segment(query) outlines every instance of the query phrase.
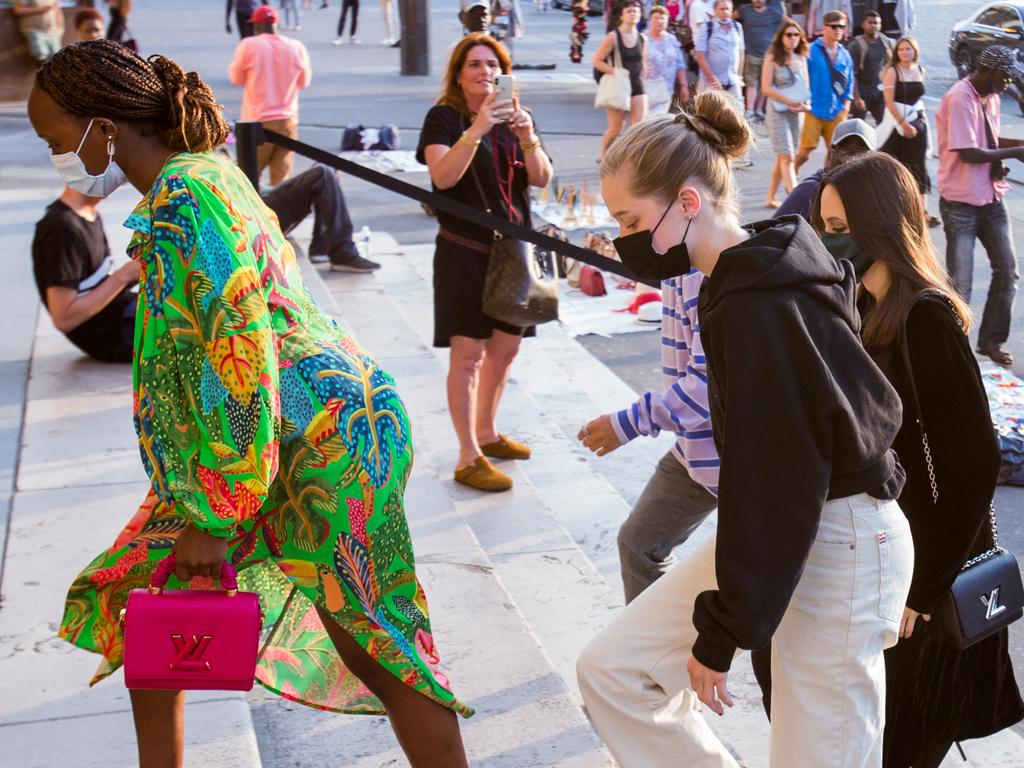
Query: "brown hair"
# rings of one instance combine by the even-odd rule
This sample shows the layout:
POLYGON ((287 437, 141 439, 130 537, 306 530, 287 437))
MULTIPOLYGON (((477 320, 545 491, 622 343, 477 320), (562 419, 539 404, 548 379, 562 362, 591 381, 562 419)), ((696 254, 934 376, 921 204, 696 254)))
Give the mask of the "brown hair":
POLYGON ((65 112, 82 117, 101 117, 140 124, 149 124, 165 146, 176 151, 204 152, 223 144, 230 130, 211 91, 195 72, 186 73, 171 59, 158 55, 143 59, 125 46, 109 40, 96 40, 67 46, 52 56, 36 73, 36 86, 51 97, 65 112))
POLYGON ((730 161, 742 157, 754 140, 748 123, 737 110, 731 98, 720 91, 706 90, 697 95, 688 110, 675 115, 659 115, 630 128, 610 146, 600 165, 601 178, 615 175, 626 168, 629 172, 628 182, 632 193, 639 197, 654 197, 664 203, 674 199, 683 185, 690 179, 699 180, 719 208, 737 209, 730 161))
POLYGON ((783 17, 779 27, 773 37, 769 47, 773 61, 779 65, 785 65, 788 55, 784 45, 785 34, 790 28, 794 28, 800 33, 800 41, 792 53, 804 56, 808 55, 808 43, 804 31, 798 22, 789 17, 783 17))
POLYGON ((655 5, 650 9, 649 16, 652 16, 656 14, 660 14, 668 17, 669 13, 667 7, 660 5, 655 5))
POLYGON ((463 117, 470 117, 471 113, 467 105, 458 79, 471 49, 481 45, 487 47, 496 55, 503 74, 508 74, 512 67, 511 58, 502 46, 490 36, 484 33, 472 33, 465 36, 456 46, 452 52, 442 83, 442 89, 435 103, 453 108, 463 117))
POLYGON ((847 22, 847 18, 845 13, 841 11, 837 11, 829 11, 823 15, 822 23, 826 25, 841 22, 847 22))
POLYGON ((824 223, 821 217, 821 191, 831 185, 843 201, 850 233, 863 253, 886 266, 891 274, 891 285, 882 300, 877 303, 862 287, 859 291, 863 313, 862 339, 867 348, 883 348, 892 346, 900 340, 911 307, 922 294, 929 291, 939 292, 951 302, 966 334, 971 324, 970 308, 960 297, 940 265, 926 224, 924 206, 914 177, 901 163, 885 153, 873 152, 842 164, 824 175, 812 213, 812 223, 819 232, 824 231, 824 223))
POLYGON ((103 17, 100 12, 93 8, 82 8, 76 12, 73 21, 73 27, 76 29, 87 21, 95 20, 103 22, 103 17))
POLYGON ((891 60, 893 66, 898 66, 899 62, 898 54, 900 45, 904 43, 909 44, 915 53, 914 63, 920 63, 921 52, 919 44, 915 38, 909 35, 900 37, 893 46, 891 60))

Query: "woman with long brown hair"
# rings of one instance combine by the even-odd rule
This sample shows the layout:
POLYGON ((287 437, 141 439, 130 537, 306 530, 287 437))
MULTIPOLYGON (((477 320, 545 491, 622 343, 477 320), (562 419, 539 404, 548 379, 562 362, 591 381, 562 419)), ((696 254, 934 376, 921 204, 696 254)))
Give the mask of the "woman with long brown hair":
POLYGON ((783 19, 770 45, 761 73, 761 91, 769 100, 766 122, 775 157, 765 201, 765 207, 778 208, 780 204, 775 195, 780 181, 788 195, 798 183, 793 161, 798 148, 803 114, 809 109, 809 81, 807 62, 808 45, 802 29, 798 23, 788 17, 783 19))
MULTIPOLYGON (((926 89, 925 84, 926 72, 920 61, 920 46, 913 37, 906 36, 899 39, 894 46, 893 59, 882 75, 883 96, 887 115, 879 129, 879 143, 880 149, 896 158, 912 173, 922 198, 926 197, 931 188, 931 181, 926 166, 928 147, 928 124, 924 112, 923 99, 926 89)), ((935 227, 941 223, 937 216, 925 213, 928 226, 935 227)))
POLYGON ((1022 720, 1024 710, 1007 650, 1008 636, 1006 629, 961 652, 942 640, 927 622, 966 560, 992 546, 988 514, 1001 461, 979 368, 968 342, 971 314, 940 266, 929 234, 917 181, 903 165, 886 154, 874 153, 836 168, 824 177, 812 220, 833 256, 851 261, 860 280, 858 296, 863 322, 861 335, 866 348, 900 394, 904 404, 902 425, 893 444, 908 477, 898 501, 910 523, 915 549, 913 579, 900 627, 900 643, 885 652, 887 691, 883 764, 888 768, 936 768, 954 741, 983 737, 1022 720), (917 417, 918 407, 927 432, 934 478, 930 476, 917 417), (909 371, 904 362, 904 344, 909 355, 909 371))
MULTIPOLYGON (((428 166, 434 192, 527 227, 531 226, 529 186, 545 187, 551 176, 551 164, 536 133, 531 115, 514 100, 495 100, 495 75, 511 73, 511 58, 493 38, 480 32, 463 37, 451 54, 438 100, 425 117, 416 158, 428 166)), ((512 488, 512 479, 492 465, 488 458, 529 459, 530 447, 498 433, 496 421, 500 401, 523 336, 532 336, 534 329, 512 326, 483 313, 482 298, 493 234, 490 230, 438 211, 439 229, 434 260, 434 346, 451 348, 447 385, 448 406, 460 447, 454 475, 456 481, 479 490, 502 491, 512 488)))
MULTIPOLYGON (((416 578, 414 554, 404 513, 404 490, 411 470, 412 448, 408 416, 392 379, 357 341, 309 298, 292 249, 274 217, 237 165, 216 152, 230 132, 213 93, 201 79, 164 56, 139 57, 122 45, 106 40, 68 45, 39 69, 28 102, 29 120, 50 149, 54 166, 67 185, 95 198, 129 182, 143 197, 125 224, 134 231, 128 252, 141 271, 132 378, 136 430, 151 490, 127 526, 70 586, 59 636, 103 657, 93 682, 114 673, 124 660, 124 637, 117 618, 132 588, 144 588, 166 555, 177 557, 172 588, 219 574, 224 562, 235 564, 243 587, 258 592, 269 626, 254 676, 263 686, 291 700, 331 712, 388 715, 400 744, 415 768, 458 768, 467 766, 456 714, 471 715, 440 670, 425 595, 416 578)), ((141 768, 180 768, 183 761, 184 691, 133 689, 131 695, 141 768)))

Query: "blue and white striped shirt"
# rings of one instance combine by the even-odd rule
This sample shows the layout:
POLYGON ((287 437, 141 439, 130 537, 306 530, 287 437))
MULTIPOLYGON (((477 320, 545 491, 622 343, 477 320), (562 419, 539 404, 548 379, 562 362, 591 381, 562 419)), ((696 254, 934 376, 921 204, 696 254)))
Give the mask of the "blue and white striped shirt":
POLYGON ((698 294, 704 276, 694 268, 687 275, 662 282, 662 326, 661 349, 662 370, 665 389, 663 393, 647 392, 632 406, 613 415, 612 426, 622 444, 641 435, 657 436, 662 429, 673 431, 677 437, 673 453, 695 481, 717 497, 720 461, 713 439, 708 401, 706 362, 701 341, 697 312, 698 294))

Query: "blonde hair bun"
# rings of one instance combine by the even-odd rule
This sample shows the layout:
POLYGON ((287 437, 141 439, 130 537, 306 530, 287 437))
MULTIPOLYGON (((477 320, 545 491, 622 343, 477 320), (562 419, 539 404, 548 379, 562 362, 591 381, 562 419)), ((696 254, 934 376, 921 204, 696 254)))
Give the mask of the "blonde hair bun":
POLYGON ((695 97, 692 110, 679 114, 675 120, 684 122, 697 134, 717 151, 730 160, 741 158, 753 143, 753 134, 748 123, 735 105, 733 99, 721 91, 708 89, 701 92, 695 97))

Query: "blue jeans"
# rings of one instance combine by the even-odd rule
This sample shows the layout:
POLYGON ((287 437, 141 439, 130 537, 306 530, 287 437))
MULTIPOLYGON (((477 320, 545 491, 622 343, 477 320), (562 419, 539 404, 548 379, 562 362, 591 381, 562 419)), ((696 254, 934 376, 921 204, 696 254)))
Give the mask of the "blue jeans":
POLYGON ((281 0, 281 6, 283 18, 283 23, 284 27, 298 27, 300 24, 300 16, 297 4, 297 0, 281 0))
POLYGON ((1009 219, 1004 202, 1000 201, 981 206, 940 199, 940 212, 947 241, 946 256, 947 270, 954 284, 966 301, 970 303, 973 274, 975 241, 979 240, 985 249, 992 267, 992 278, 982 317, 978 338, 978 349, 986 351, 999 348, 1009 337, 1013 304, 1020 278, 1012 240, 1009 219))

